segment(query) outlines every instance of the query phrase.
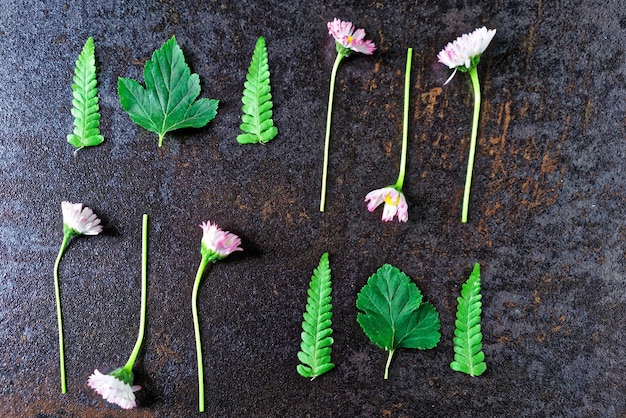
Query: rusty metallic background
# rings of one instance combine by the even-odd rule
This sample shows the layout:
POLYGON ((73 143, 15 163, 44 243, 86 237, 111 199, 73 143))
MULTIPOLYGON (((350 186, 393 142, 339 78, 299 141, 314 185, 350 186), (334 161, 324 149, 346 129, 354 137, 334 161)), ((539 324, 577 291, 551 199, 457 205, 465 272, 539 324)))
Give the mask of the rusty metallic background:
POLYGON ((197 382, 190 295, 200 257, 201 221, 211 220, 242 237, 244 250, 211 267, 205 275, 199 302, 206 374, 207 413, 211 417, 535 417, 626 416, 625 145, 626 11, 623 0, 494 1, 110 1, 4 0, 0 9, 0 413, 4 417, 197 417, 197 382), (119 104, 116 88, 118 76, 142 80, 143 63, 171 36, 175 34, 193 71, 200 75, 203 97, 220 99, 219 115, 207 127, 168 134, 161 149, 155 136, 132 123, 119 104), (382 380, 386 354, 368 341, 356 321, 356 295, 369 276, 386 262, 405 270, 440 313, 443 339, 433 351, 399 350, 391 366, 389 381, 382 380), (296 373, 302 316, 310 274, 324 251, 329 251, 333 278, 335 370, 310 382, 296 373), (435 59, 439 50, 460 35, 483 25, 498 31, 479 64, 483 101, 469 223, 459 223, 472 110, 472 93, 468 75, 462 74, 443 87, 450 71, 435 59), (145 343, 135 368, 139 409, 127 412, 104 402, 85 384, 94 367, 106 372, 124 364, 134 344, 139 319, 141 214, 150 215, 149 301, 145 343), (265 146, 236 144, 244 77, 258 35, 267 40, 278 137, 265 146), (456 298, 475 261, 482 265, 484 350, 489 370, 477 379, 450 371, 456 298), (72 131, 71 82, 75 60, 88 36, 95 37, 104 144, 74 153, 65 136, 72 131), (336 51, 325 24, 337 16, 365 29, 380 49, 371 57, 354 56, 344 60, 338 72, 330 156, 327 212, 318 212, 328 81, 336 51), (79 201, 93 208, 106 225, 102 236, 73 239, 60 267, 69 393, 60 395, 52 267, 62 238, 61 200, 79 201), (399 163, 406 48, 414 48, 408 164, 404 190, 410 203, 409 222, 385 224, 363 204, 365 193, 395 182, 399 163))

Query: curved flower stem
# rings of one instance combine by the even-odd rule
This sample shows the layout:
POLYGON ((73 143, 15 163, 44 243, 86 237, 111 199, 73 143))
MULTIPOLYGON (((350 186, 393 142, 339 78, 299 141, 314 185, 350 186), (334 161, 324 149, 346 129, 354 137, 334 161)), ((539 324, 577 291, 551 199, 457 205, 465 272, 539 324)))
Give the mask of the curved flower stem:
POLYGON ((205 269, 211 260, 209 256, 203 256, 195 278, 192 294, 192 311, 193 317, 197 359, 198 375, 199 397, 199 412, 204 412, 204 378, 202 354, 197 306, 197 299, 199 286, 205 269))
POLYGON ((388 358, 386 363, 384 375, 384 379, 387 380, 388 378, 388 370, 390 366, 391 361, 395 350, 391 349, 389 352, 388 358))
POLYGON ((332 111, 334 92, 334 88, 337 70, 341 61, 345 56, 343 53, 338 53, 331 73, 329 97, 326 129, 324 151, 324 159, 321 189, 320 208, 320 212, 324 212, 325 206, 325 200, 327 176, 328 159, 330 135, 332 116, 332 111))
POLYGON ((59 252, 54 265, 54 282, 55 292, 56 308, 58 328, 59 354, 60 369, 61 389, 62 394, 66 394, 66 374, 65 370, 64 347, 63 332, 61 303, 60 296, 60 290, 58 272, 60 262, 63 254, 72 235, 71 233, 66 232, 64 235, 59 252))
POLYGON ((479 118, 481 101, 480 85, 476 65, 469 70, 469 74, 471 79, 474 91, 474 108, 470 146, 468 161, 465 187, 464 192, 462 212, 462 223, 467 223, 469 201, 473 167, 479 118))
POLYGON ((138 336, 132 352, 127 362, 122 368, 132 373, 132 369, 138 355, 144 335, 146 318, 147 294, 147 267, 148 245, 148 215, 143 213, 142 230, 142 261, 141 278, 142 282, 141 287, 141 298, 140 321, 138 336))
POLYGON ((405 76, 404 105, 402 146, 400 168, 399 175, 395 186, 396 190, 400 191, 402 190, 405 174, 408 143, 408 119, 409 113, 410 91, 410 75, 412 60, 412 48, 408 48, 407 53, 405 76))

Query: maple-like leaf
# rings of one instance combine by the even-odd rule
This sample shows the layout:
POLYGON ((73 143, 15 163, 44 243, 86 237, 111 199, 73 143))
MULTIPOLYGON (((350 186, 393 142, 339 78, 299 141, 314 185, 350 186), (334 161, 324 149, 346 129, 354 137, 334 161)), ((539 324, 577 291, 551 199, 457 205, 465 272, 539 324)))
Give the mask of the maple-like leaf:
POLYGON ((118 92, 122 108, 129 114, 131 120, 149 131, 158 134, 160 147, 166 133, 181 128, 196 128, 203 127, 217 115, 218 100, 203 98, 196 100, 200 93, 199 75, 191 73, 190 69, 185 61, 183 53, 176 41, 175 35, 161 47, 154 52, 151 60, 146 62, 144 69, 145 88, 135 80, 120 77, 118 81, 118 92))
POLYGON ((389 352, 384 378, 388 379, 388 370, 394 353, 397 348, 406 348, 429 349, 435 347, 440 339, 440 321, 438 313, 433 305, 423 302, 421 292, 408 276, 392 265, 385 264, 372 276, 358 294, 357 301, 357 308, 362 311, 358 313, 357 320, 365 333, 377 346, 389 352))

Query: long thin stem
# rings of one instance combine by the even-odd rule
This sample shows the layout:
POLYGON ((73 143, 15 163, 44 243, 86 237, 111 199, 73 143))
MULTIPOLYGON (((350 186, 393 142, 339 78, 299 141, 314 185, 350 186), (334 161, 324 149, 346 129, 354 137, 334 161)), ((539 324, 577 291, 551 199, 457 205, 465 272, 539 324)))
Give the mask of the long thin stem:
POLYGON ((389 352, 388 358, 386 363, 384 375, 384 379, 387 380, 388 378, 388 372, 393 355, 395 350, 391 349, 389 352))
POLYGON ((123 368, 131 372, 139 352, 144 337, 146 317, 147 295, 147 269, 148 247, 148 215, 143 213, 142 232, 142 257, 141 278, 142 282, 141 287, 141 298, 140 321, 138 336, 132 352, 127 362, 123 368))
POLYGON ((334 92, 334 88, 337 70, 341 61, 345 55, 338 53, 331 73, 329 97, 326 129, 324 151, 324 159, 321 189, 320 208, 320 212, 324 212, 325 206, 325 201, 327 177, 329 146, 332 117, 332 111, 334 92))
POLYGON ((60 262, 63 254, 71 237, 70 233, 64 233, 64 235, 60 249, 54 265, 54 282, 55 292, 56 308, 58 328, 59 354, 61 389, 61 393, 65 394, 67 390, 66 385, 65 358, 64 353, 63 325, 62 322, 62 312, 60 296, 60 290, 58 272, 60 262))
POLYGON ((477 69, 475 66, 468 71, 472 82, 474 93, 474 108, 470 146, 464 194, 462 212, 462 222, 465 223, 467 222, 470 193, 475 152, 477 134, 479 119, 481 100, 480 86, 477 69))
POLYGON ((202 350, 200 336, 200 332, 198 316, 197 303, 198 290, 204 271, 210 260, 209 256, 203 256, 202 260, 197 272, 192 293, 192 311, 193 317, 197 359, 198 375, 199 397, 199 412, 204 412, 204 378, 202 354, 202 350))
POLYGON ((412 48, 408 48, 407 53, 405 76, 404 103, 403 125, 401 158, 399 175, 395 187, 398 190, 402 190, 405 174, 408 143, 408 121, 409 113, 410 91, 410 75, 412 60, 412 48))

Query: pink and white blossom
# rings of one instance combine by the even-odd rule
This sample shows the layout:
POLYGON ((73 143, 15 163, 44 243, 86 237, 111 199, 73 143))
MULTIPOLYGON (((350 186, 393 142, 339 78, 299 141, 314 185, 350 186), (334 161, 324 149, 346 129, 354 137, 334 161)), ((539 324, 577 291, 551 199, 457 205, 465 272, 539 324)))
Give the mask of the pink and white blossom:
POLYGON ((398 221, 403 222, 408 222, 408 204, 402 192, 397 190, 393 187, 390 186, 374 190, 367 194, 365 198, 365 202, 368 202, 368 209, 371 213, 380 205, 384 202, 384 207, 382 216, 382 220, 386 222, 393 221, 393 217, 397 215, 398 221))
POLYGON ((456 70, 446 83, 450 81, 459 67, 465 67, 466 71, 476 64, 480 56, 486 49, 495 35, 496 31, 494 28, 489 30, 485 27, 481 27, 468 34, 465 34, 459 37, 454 41, 447 44, 443 50, 437 55, 438 61, 452 69, 456 70))
POLYGON ((62 204, 63 222, 65 227, 77 234, 90 235, 96 235, 102 232, 103 228, 100 224, 101 220, 96 216, 90 208, 84 206, 80 203, 71 203, 67 201, 63 201, 62 204))
POLYGON ((241 242, 240 238, 236 235, 221 229, 216 225, 208 221, 199 225, 203 230, 202 246, 204 251, 206 250, 215 255, 218 259, 222 259, 226 257, 234 251, 244 251, 239 246, 241 242))
POLYGON ((376 48, 376 47, 372 40, 364 40, 366 34, 363 28, 355 30, 354 25, 350 22, 342 21, 336 17, 332 22, 328 22, 327 26, 329 31, 329 34, 332 35, 335 41, 347 49, 368 55, 372 55, 376 48))
POLYGON ((92 375, 88 378, 88 386, 93 389, 107 401, 116 404, 124 409, 131 409, 137 407, 134 392, 140 390, 141 386, 132 386, 113 376, 109 375, 105 375, 101 373, 96 369, 92 375))

